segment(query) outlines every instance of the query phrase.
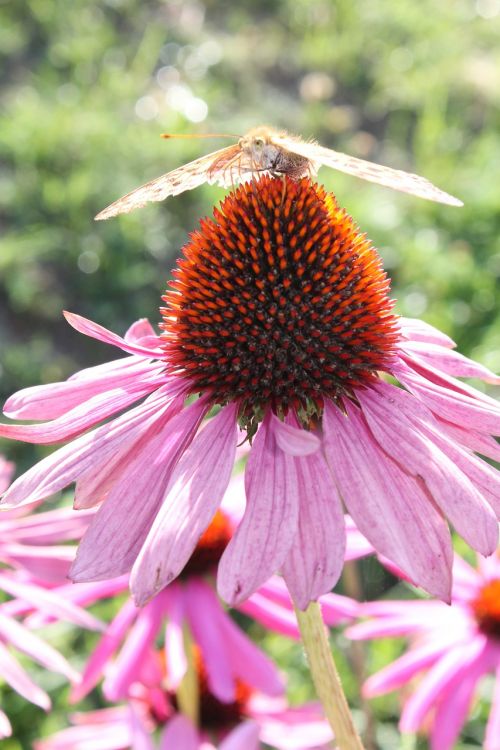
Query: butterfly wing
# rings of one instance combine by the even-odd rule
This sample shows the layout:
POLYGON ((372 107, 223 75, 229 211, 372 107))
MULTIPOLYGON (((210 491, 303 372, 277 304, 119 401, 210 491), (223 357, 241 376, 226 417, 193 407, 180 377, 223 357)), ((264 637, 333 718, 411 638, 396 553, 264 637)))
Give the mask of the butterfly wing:
POLYGON ((230 186, 238 176, 238 170, 231 169, 231 165, 235 160, 240 152, 238 145, 233 145, 207 155, 160 176, 141 186, 114 202, 96 215, 95 220, 104 220, 122 214, 128 213, 147 204, 148 202, 161 201, 167 198, 195 188, 206 182, 218 184, 224 187, 230 186))
POLYGON ((456 206, 463 206, 461 201, 438 188, 425 178, 347 155, 321 146, 313 142, 307 142, 291 137, 277 135, 272 141, 287 150, 307 158, 314 163, 330 167, 365 180, 429 200, 456 206))

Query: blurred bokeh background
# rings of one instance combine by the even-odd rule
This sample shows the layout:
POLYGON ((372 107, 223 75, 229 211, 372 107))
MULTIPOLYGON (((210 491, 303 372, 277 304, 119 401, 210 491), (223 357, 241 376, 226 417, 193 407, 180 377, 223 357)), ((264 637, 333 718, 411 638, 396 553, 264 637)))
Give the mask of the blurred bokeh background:
MULTIPOLYGON (((108 348, 76 333, 62 319, 63 308, 77 312, 121 333, 139 316, 158 321, 158 308, 172 265, 188 235, 224 192, 208 186, 105 223, 94 223, 93 216, 106 205, 143 182, 221 145, 228 141, 161 141, 159 133, 243 132, 256 124, 271 123, 351 154, 421 174, 466 202, 462 209, 432 204, 323 169, 319 176, 378 246, 391 277, 399 313, 423 318, 453 336, 462 351, 495 370, 500 370, 500 311, 498 293, 500 265, 500 0, 419 1, 373 0, 354 4, 351 0, 240 0, 234 3, 194 0, 28 0, 0 3, 0 224, 0 390, 3 397, 23 386, 63 379, 76 369, 108 359, 108 348)), ((47 720, 39 710, 13 702, 19 715, 19 738, 6 743, 7 748, 31 747, 29 739, 64 723, 56 711, 47 720)), ((399 747, 393 724, 398 711, 396 698, 380 702, 380 747, 399 747)), ((295 697, 303 697, 301 657, 270 637, 267 645, 293 670, 296 660, 295 697)), ((44 451, 5 442, 0 447, 23 468, 44 451)), ((478 747, 483 709, 479 707, 463 748, 478 747)), ((374 667, 388 656, 373 652, 374 667)), ((354 703, 357 689, 345 672, 354 703)))

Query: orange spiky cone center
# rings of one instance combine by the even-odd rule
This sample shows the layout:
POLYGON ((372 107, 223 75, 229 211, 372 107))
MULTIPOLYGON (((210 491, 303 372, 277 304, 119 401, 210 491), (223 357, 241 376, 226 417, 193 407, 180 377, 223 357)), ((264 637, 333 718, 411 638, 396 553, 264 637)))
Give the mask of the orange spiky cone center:
POLYGON ((215 405, 238 401, 241 415, 257 415, 270 406, 277 413, 285 413, 292 408, 297 413, 320 413, 324 397, 334 400, 370 383, 377 370, 386 368, 399 335, 389 291, 389 283, 375 249, 333 197, 307 178, 297 181, 266 176, 242 185, 226 198, 212 220, 206 218, 185 247, 164 301, 163 316, 163 339, 171 371, 189 380, 191 393, 209 393, 215 405))

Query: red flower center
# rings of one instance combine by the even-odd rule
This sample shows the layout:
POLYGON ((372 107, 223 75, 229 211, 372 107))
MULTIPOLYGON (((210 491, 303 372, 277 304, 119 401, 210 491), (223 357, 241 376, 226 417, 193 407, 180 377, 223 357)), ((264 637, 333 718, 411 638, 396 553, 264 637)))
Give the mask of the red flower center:
POLYGON ((212 220, 205 219, 184 248, 162 310, 165 347, 172 371, 189 380, 191 393, 209 392, 214 403, 223 404, 236 399, 240 404, 240 416, 258 420, 267 406, 282 414, 293 408, 301 418, 321 411, 324 396, 334 400, 370 382, 377 370, 386 368, 398 336, 392 301, 388 298, 389 284, 375 249, 333 197, 307 178, 298 181, 265 176, 242 185, 226 198, 212 220))
POLYGON ((182 578, 198 575, 206 574, 215 568, 232 536, 233 532, 232 526, 227 516, 218 509, 211 523, 199 539, 195 549, 189 560, 181 573, 182 578))
POLYGON ((479 594, 471 604, 472 609, 481 631, 489 636, 500 639, 500 579, 495 579, 483 586, 479 594))

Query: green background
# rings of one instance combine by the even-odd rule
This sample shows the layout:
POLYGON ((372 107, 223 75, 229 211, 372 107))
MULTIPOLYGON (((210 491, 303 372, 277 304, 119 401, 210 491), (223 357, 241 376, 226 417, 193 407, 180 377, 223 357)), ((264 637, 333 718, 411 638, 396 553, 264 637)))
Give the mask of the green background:
MULTIPOLYGON (((391 277, 399 313, 423 318, 453 336, 462 351, 495 370, 500 370, 500 324, 497 288, 500 271, 500 0, 400 2, 396 0, 309 2, 305 0, 247 0, 243 2, 150 2, 135 0, 28 0, 0 3, 0 243, 0 389, 4 397, 21 387, 63 379, 77 369, 115 357, 114 351, 73 331, 60 316, 63 308, 80 313, 122 334, 134 319, 146 316, 154 323, 172 265, 188 235, 224 192, 209 186, 105 223, 94 223, 93 216, 106 205, 143 182, 221 145, 228 141, 161 141, 160 132, 242 132, 259 123, 274 124, 356 156, 422 174, 466 203, 462 209, 432 204, 323 169, 319 176, 379 248, 391 277)), ((56 708, 50 717, 7 694, 3 701, 16 725, 17 738, 4 743, 9 750, 30 747, 33 738, 64 724, 64 693, 55 683, 56 708)), ((300 651, 276 638, 258 635, 292 674, 292 699, 299 700, 309 694, 300 651)), ((378 741, 381 749, 401 746, 394 728, 399 704, 393 695, 375 703, 379 720, 378 741)), ((45 450, 4 442, 0 448, 24 468, 45 450)), ((461 748, 479 747, 485 710, 479 704, 461 748)), ((382 665, 399 647, 389 642, 370 650, 368 670, 382 665)), ((368 564, 368 595, 380 594, 384 583, 375 562, 368 564)), ((90 643, 81 636, 73 644, 75 664, 81 662, 90 643)), ((346 678, 351 700, 356 704, 356 688, 346 665, 346 678)), ((40 675, 41 682, 50 687, 53 677, 40 675)))

